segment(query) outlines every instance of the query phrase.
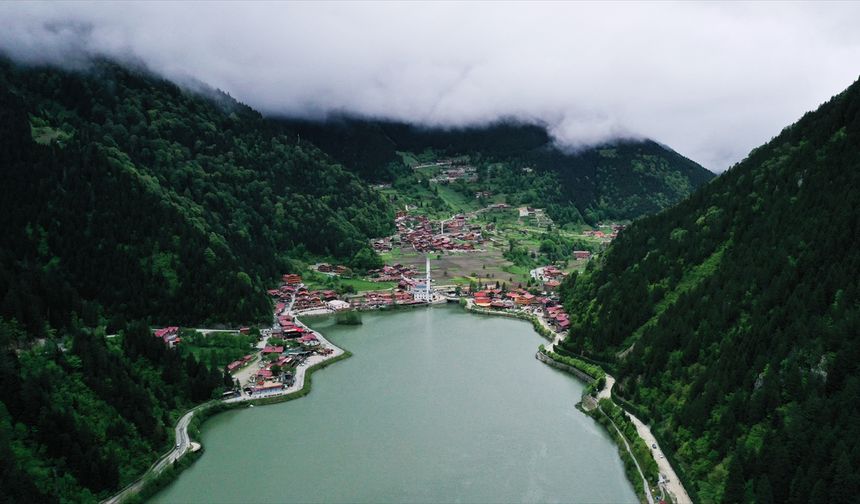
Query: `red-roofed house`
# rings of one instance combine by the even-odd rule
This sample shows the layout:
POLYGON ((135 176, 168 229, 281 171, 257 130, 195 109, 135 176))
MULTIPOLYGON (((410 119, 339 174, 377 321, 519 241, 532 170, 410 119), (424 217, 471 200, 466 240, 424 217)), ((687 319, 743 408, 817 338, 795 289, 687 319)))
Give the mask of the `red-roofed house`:
POLYGON ((282 276, 283 282, 289 285, 297 285, 302 283, 301 276, 296 274, 286 274, 282 276))
POLYGON ((266 394, 275 392, 280 391, 284 389, 284 383, 275 383, 269 382, 267 383, 263 383, 256 386, 252 388, 252 393, 259 394, 266 394))
POLYGON ((315 335, 311 333, 307 333, 298 340, 303 344, 310 345, 317 345, 320 343, 319 342, 315 335))
POLYGON ((154 337, 162 339, 162 340, 168 347, 172 348, 181 342, 181 340, 178 335, 179 331, 179 327, 173 326, 154 330, 154 337))

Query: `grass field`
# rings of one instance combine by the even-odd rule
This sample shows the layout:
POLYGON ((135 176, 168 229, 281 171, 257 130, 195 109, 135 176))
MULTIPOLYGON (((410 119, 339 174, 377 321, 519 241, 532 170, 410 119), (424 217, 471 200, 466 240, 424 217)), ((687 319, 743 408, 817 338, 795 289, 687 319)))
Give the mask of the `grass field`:
POLYGON ((256 337, 230 332, 213 332, 204 336, 196 331, 186 331, 181 332, 182 340, 180 350, 184 353, 190 353, 199 361, 213 367, 221 368, 229 363, 246 355, 253 351, 253 346, 256 341, 256 337))
POLYGON ((313 290, 340 290, 347 287, 351 287, 357 292, 384 290, 391 289, 397 285, 393 282, 372 282, 364 279, 348 278, 342 278, 335 276, 330 276, 317 273, 310 273, 307 275, 303 276, 303 280, 308 289, 313 290))
POLYGON ((62 142, 67 140, 72 137, 64 131, 47 126, 31 126, 31 135, 34 141, 42 145, 48 145, 54 141, 58 141, 62 142))
POLYGON ((451 209, 453 213, 463 213, 478 210, 481 206, 477 199, 475 199, 473 195, 467 196, 443 184, 438 184, 434 186, 438 190, 438 195, 451 209))

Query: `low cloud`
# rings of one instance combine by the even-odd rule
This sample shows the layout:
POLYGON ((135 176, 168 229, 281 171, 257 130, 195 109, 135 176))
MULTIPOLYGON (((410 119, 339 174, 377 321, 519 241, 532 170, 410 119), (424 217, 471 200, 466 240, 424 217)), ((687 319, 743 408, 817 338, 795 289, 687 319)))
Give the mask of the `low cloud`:
POLYGON ((577 147, 619 138, 653 138, 718 172, 743 158, 748 151, 853 82, 860 71, 860 3, 757 4, 621 3, 308 3, 39 3, 7 2, 0 5, 0 50, 21 61, 79 65, 94 55, 144 62, 151 69, 174 80, 196 79, 217 87, 267 114, 312 117, 344 112, 442 126, 474 125, 509 117, 545 123, 560 144, 577 147))

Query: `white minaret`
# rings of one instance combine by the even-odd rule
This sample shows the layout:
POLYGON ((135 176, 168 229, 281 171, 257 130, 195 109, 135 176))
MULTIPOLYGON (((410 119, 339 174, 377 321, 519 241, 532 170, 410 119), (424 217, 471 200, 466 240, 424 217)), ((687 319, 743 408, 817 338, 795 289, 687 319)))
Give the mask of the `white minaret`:
POLYGON ((430 290, 431 280, 430 265, 429 254, 425 256, 426 262, 426 287, 429 293, 430 290))

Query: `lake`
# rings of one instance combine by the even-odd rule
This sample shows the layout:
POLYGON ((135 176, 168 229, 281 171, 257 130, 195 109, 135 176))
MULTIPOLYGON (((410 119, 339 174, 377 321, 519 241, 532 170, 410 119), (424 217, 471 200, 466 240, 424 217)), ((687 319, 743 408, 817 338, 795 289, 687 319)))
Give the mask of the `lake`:
POLYGON ((334 343, 355 355, 313 374, 313 391, 304 398, 275 405, 228 411, 206 421, 201 436, 206 453, 174 482, 152 500, 161 503, 331 502, 336 503, 542 502, 637 503, 614 444, 600 426, 575 408, 585 384, 534 359, 537 348, 543 341, 525 321, 471 314, 457 306, 447 305, 385 313, 364 313, 362 326, 338 326, 331 318, 304 320, 334 343))

